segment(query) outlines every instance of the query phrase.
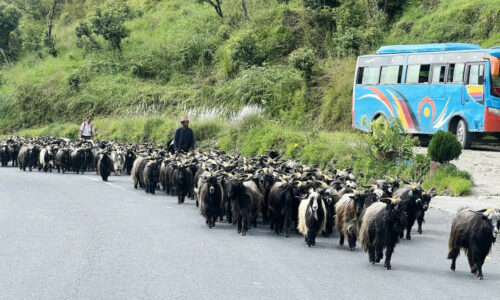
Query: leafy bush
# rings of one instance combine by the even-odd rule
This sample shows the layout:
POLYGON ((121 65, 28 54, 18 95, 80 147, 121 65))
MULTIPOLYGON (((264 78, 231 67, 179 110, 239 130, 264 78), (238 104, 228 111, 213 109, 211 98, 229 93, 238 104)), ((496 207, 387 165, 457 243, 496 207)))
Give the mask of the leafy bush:
POLYGON ((461 196, 466 195, 471 193, 473 185, 470 174, 465 171, 458 170, 453 164, 447 164, 437 170, 433 177, 426 179, 423 184, 424 189, 429 189, 435 187, 438 194, 446 194, 456 196, 461 196))
POLYGON ((404 160, 411 157, 413 153, 412 146, 413 148, 414 143, 411 137, 404 134, 404 130, 398 119, 392 119, 388 120, 384 118, 378 118, 370 123, 370 127, 371 135, 367 136, 368 148, 368 154, 377 161, 387 161, 404 160))
MULTIPOLYGON (((18 27, 21 14, 17 9, 11 6, 7 6, 0 2, 0 47, 4 52, 5 55, 11 58, 17 55, 17 52, 10 48, 12 38, 11 33, 14 33, 18 27)), ((1 57, 0 63, 4 61, 4 57, 1 57)))
POLYGON ((434 134, 428 146, 428 153, 433 161, 436 161, 442 163, 450 161, 459 157, 461 153, 462 149, 461 144, 457 140, 454 134, 450 132, 445 132, 441 130, 434 134))
MULTIPOLYGON (((221 105, 229 105, 233 108, 239 109, 239 108, 249 104, 255 104, 260 107, 264 108, 266 112, 275 117, 280 116, 281 112, 289 114, 291 110, 297 109, 301 109, 303 81, 299 73, 293 69, 280 66, 274 66, 270 67, 252 67, 241 72, 237 78, 227 81, 216 93, 216 97, 221 105)), ((303 116, 305 111, 301 111, 303 116)))
POLYGON ((316 63, 315 55, 311 49, 306 48, 302 48, 294 51, 290 56, 290 62, 297 70, 301 71, 304 76, 306 80, 310 80, 313 70, 313 68, 316 63))
POLYGON ((303 0, 303 3, 304 7, 311 9, 320 9, 326 6, 329 7, 333 7, 331 8, 338 6, 340 3, 340 1, 336 0, 303 0))
POLYGON ((148 119, 145 123, 143 129, 143 133, 142 135, 144 140, 149 140, 152 135, 152 132, 154 132, 156 128, 160 127, 165 121, 161 118, 151 118, 153 119, 148 119))
POLYGON ((245 35, 233 45, 231 58, 237 64, 245 66, 260 66, 264 62, 266 58, 261 48, 257 45, 257 41, 254 35, 250 33, 245 35))

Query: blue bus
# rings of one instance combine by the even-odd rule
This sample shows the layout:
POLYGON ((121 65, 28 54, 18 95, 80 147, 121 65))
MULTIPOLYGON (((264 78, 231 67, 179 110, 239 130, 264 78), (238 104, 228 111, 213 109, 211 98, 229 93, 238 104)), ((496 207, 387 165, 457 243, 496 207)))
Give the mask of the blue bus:
POLYGON ((369 131, 369 122, 380 117, 399 119, 406 132, 428 138, 438 130, 451 131, 456 135, 463 148, 468 148, 474 138, 487 134, 500 135, 500 47, 484 49, 477 45, 461 43, 443 43, 439 44, 403 45, 382 46, 374 55, 366 55, 358 57, 354 81, 352 105, 352 126, 364 131, 369 131))

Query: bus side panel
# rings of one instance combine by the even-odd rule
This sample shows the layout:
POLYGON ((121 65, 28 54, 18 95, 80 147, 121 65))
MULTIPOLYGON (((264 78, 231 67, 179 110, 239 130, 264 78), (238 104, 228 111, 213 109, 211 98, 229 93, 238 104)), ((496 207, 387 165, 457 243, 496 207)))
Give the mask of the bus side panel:
POLYGON ((384 94, 381 90, 378 85, 355 85, 354 90, 354 97, 353 101, 355 102, 353 119, 354 127, 364 131, 369 131, 369 123, 373 120, 376 115, 383 115, 390 118, 392 109, 391 105, 384 94))

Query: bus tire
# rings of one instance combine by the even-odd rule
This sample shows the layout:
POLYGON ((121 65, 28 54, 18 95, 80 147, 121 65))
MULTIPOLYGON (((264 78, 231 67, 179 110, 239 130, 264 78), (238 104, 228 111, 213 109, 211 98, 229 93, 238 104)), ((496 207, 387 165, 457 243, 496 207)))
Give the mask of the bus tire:
POLYGON ((421 148, 422 147, 428 147, 430 141, 432 137, 433 136, 423 134, 419 134, 420 135, 417 135, 418 140, 419 140, 421 148))
POLYGON ((456 129, 456 137, 462 146, 463 149, 467 149, 470 148, 472 140, 472 136, 468 129, 466 122, 462 119, 460 119, 457 124, 456 129))

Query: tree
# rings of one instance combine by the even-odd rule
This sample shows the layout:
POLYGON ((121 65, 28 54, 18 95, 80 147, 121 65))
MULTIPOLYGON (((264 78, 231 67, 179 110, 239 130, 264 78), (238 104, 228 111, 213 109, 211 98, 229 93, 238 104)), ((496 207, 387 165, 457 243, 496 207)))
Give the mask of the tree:
POLYGON ((11 33, 15 32, 18 27, 21 14, 17 9, 11 6, 7 6, 0 4, 0 50, 2 51, 2 55, 4 60, 8 60, 8 58, 12 58, 15 54, 10 51, 12 50, 9 46, 11 38, 11 33))
POLYGON ((248 14, 246 0, 242 0, 242 7, 245 18, 246 19, 248 19, 248 14))
POLYGON ((55 57, 57 56, 57 51, 55 48, 54 41, 52 35, 53 21, 58 0, 53 0, 52 5, 49 16, 47 32, 44 40, 44 44, 48 49, 49 54, 50 54, 55 57))
POLYGON ((390 20, 394 19, 395 15, 396 15, 403 10, 404 6, 408 1, 409 0, 377 0, 378 2, 378 7, 383 10, 384 13, 388 15, 389 20, 390 20))
MULTIPOLYGON (((222 4, 222 0, 195 0, 199 3, 201 3, 205 2, 212 6, 215 10, 221 19, 223 18, 223 14, 221 6, 222 4)), ((246 6, 245 4, 245 8, 246 10, 246 6)))
POLYGON ((121 53, 121 41, 130 35, 130 30, 125 27, 124 23, 128 16, 124 13, 131 9, 124 9, 124 7, 117 7, 117 3, 108 6, 105 10, 97 9, 94 15, 90 18, 90 22, 92 25, 92 30, 95 34, 102 35, 110 44, 112 49, 118 49, 121 53))
POLYGON ((320 9, 326 6, 331 8, 336 7, 340 5, 340 1, 338 0, 303 0, 303 3, 304 7, 311 9, 320 9))
POLYGON ((49 14, 52 2, 52 0, 4 0, 5 2, 13 4, 17 9, 32 16, 36 20, 41 20, 45 18, 49 14))

